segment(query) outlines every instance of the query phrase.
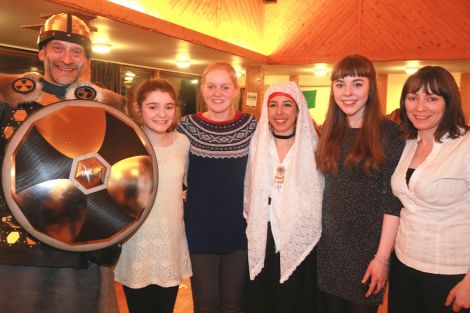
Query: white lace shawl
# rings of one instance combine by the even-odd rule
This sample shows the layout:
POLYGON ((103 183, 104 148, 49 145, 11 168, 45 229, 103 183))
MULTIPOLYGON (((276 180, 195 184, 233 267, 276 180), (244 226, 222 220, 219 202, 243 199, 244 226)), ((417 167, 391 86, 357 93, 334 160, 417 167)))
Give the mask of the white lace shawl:
POLYGON ((268 120, 267 107, 267 102, 269 95, 275 92, 283 92, 292 96, 299 108, 296 127, 295 141, 293 146, 294 154, 290 165, 292 169, 285 179, 283 187, 283 195, 281 207, 282 215, 280 229, 280 283, 284 283, 316 245, 321 235, 321 211, 323 191, 323 176, 316 170, 315 153, 318 142, 318 137, 309 114, 306 101, 298 86, 294 82, 273 83, 265 93, 260 121, 251 142, 245 180, 244 203, 244 215, 247 220, 248 255, 250 276, 252 280, 260 273, 264 266, 267 234, 268 212, 268 201, 269 191, 273 182, 271 169, 266 159, 269 155, 269 144, 272 137, 268 120))

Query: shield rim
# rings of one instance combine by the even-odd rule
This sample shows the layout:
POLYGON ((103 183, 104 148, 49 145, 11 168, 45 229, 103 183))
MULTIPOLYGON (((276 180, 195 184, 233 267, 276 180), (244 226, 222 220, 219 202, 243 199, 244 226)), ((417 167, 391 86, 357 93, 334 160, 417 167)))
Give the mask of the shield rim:
POLYGON ((14 133, 5 147, 4 160, 2 166, 2 184, 4 197, 10 211, 18 223, 30 234, 39 241, 45 244, 62 250, 74 252, 86 252, 99 250, 122 242, 132 235, 140 226, 144 222, 153 206, 158 188, 158 168, 157 159, 152 144, 141 128, 128 116, 124 113, 110 106, 100 102, 89 100, 74 99, 60 101, 46 106, 30 115, 19 127, 14 133), (154 182, 152 192, 139 220, 135 222, 110 238, 101 240, 94 243, 76 244, 72 245, 53 238, 35 229, 27 219, 13 198, 11 190, 12 186, 11 176, 12 153, 24 140, 26 132, 30 131, 30 126, 36 121, 65 107, 92 107, 101 108, 120 119, 124 121, 133 128, 143 143, 145 148, 153 160, 153 176, 154 182))

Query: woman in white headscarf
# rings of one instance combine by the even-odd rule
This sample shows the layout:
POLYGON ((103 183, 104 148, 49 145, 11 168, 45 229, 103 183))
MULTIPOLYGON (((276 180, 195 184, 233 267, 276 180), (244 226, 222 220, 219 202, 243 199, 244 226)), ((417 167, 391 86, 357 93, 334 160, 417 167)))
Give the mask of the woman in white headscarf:
POLYGON ((308 110, 306 101, 298 86, 294 82, 273 83, 265 93, 260 121, 251 142, 247 169, 245 178, 244 213, 247 223, 248 253, 250 280, 248 286, 245 312, 314 312, 315 302, 315 248, 321 233, 322 176, 317 170, 315 160, 315 152, 318 142, 318 137, 308 110))

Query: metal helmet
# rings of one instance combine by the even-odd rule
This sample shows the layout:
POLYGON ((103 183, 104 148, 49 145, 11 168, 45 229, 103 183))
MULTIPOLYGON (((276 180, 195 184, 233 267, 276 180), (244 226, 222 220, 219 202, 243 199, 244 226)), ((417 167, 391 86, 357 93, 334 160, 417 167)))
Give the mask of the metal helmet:
POLYGON ((87 57, 90 57, 92 44, 91 43, 91 33, 89 28, 84 21, 76 16, 69 13, 59 13, 48 18, 40 30, 38 40, 38 45, 39 51, 49 40, 58 40, 72 42, 83 46, 85 50, 87 57))

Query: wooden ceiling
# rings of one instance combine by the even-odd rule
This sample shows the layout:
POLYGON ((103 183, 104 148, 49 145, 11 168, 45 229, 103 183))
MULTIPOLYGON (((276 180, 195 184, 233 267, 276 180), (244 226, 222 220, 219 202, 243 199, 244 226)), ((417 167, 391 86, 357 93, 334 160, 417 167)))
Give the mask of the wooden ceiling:
MULTIPOLYGON (((278 47, 269 57, 269 63, 303 63, 313 60, 335 61, 345 55, 353 53, 362 54, 375 61, 383 61, 409 59, 434 60, 445 59, 470 59, 470 0, 464 0, 379 0, 349 0, 345 1, 331 0, 308 0, 304 2, 298 1, 279 1, 276 6, 268 7, 266 17, 267 24, 283 24, 283 29, 288 29, 289 37, 281 40, 278 47)), ((270 31, 266 28, 266 34, 270 31)))
POLYGON ((177 37, 260 61, 264 58, 248 53, 253 52, 266 56, 266 64, 306 64, 314 62, 333 62, 346 55, 354 53, 363 54, 376 61, 410 60, 414 59, 429 60, 470 59, 470 0, 301 0, 279 0, 274 4, 263 4, 261 0, 179 0, 157 1, 149 0, 127 1, 140 4, 147 13, 158 17, 149 25, 136 14, 117 12, 115 4, 107 1, 87 0, 50 0, 56 3, 75 6, 114 18, 151 28, 177 37), (170 22, 184 27, 174 29, 170 26, 159 25, 158 20, 170 22), (220 39, 222 43, 198 36, 196 32, 220 39), (188 33, 188 29, 197 31, 188 33))
POLYGON ((470 73, 470 0, 278 0, 276 4, 264 4, 262 0, 41 0, 21 0, 21 7, 16 0, 0 0, 0 45, 35 51, 37 32, 27 29, 23 26, 42 24, 45 16, 67 11, 98 16, 91 23, 98 28, 98 34, 106 34, 113 48, 109 55, 94 55, 94 59, 142 67, 162 69, 200 75, 205 67, 214 60, 223 60, 244 68, 249 65, 262 65, 265 75, 311 75, 315 63, 328 63, 328 68, 345 55, 356 53, 362 54, 374 61, 379 73, 401 73, 408 64, 407 60, 421 60, 420 65, 441 65, 453 72, 470 73), (174 62, 179 52, 186 52, 191 58, 191 68, 186 70, 177 69, 174 62), (140 5, 144 13, 126 8, 114 2, 140 5))

